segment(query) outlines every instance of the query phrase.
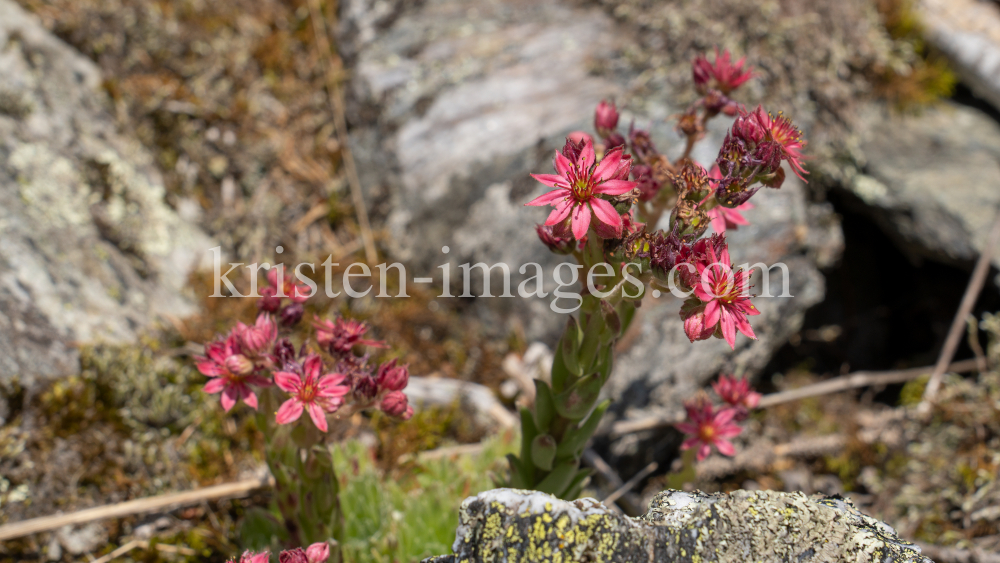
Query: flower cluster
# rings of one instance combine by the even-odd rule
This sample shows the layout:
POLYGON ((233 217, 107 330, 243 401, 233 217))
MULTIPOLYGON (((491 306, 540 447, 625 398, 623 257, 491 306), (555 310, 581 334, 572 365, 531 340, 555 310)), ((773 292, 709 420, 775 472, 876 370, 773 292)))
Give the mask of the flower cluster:
MULTIPOLYGON (((330 554, 329 544, 326 542, 317 542, 304 549, 300 547, 288 550, 284 550, 279 553, 279 563, 325 563, 329 560, 330 554)), ((230 559, 229 563, 268 563, 270 559, 270 553, 266 551, 258 553, 246 551, 241 556, 238 562, 230 559)))
POLYGON ((318 350, 309 350, 305 343, 297 349, 287 332, 301 320, 308 287, 295 284, 277 274, 269 277, 272 284, 258 302, 259 314, 253 326, 239 323, 225 337, 205 345, 205 357, 196 358, 198 371, 210 378, 203 391, 211 394, 220 393, 223 408, 228 411, 240 400, 255 410, 259 407, 257 392, 274 386, 286 395, 274 416, 278 424, 290 424, 300 419, 304 411, 320 431, 328 431, 327 414, 354 412, 375 406, 391 416, 408 419, 414 412, 403 391, 409 380, 408 367, 391 360, 376 366, 369 362, 369 353, 355 353, 362 348, 387 348, 384 342, 363 338, 368 329, 364 323, 348 319, 322 320, 317 317, 313 324, 318 350), (281 300, 285 298, 293 302, 282 307, 281 300), (281 321, 272 316, 276 311, 281 321))
POLYGON ((748 200, 762 187, 779 188, 785 179, 781 164, 786 161, 794 173, 804 180, 802 132, 786 117, 769 114, 760 107, 749 112, 729 97, 755 75, 742 57, 735 61, 729 52, 716 50, 714 61, 700 55, 692 62, 694 85, 701 96, 677 117, 677 129, 687 140, 685 151, 675 162, 659 152, 648 131, 631 124, 626 135, 618 131, 621 117, 615 104, 604 100, 595 108, 594 127, 602 143, 597 145, 588 134, 574 133, 552 162, 557 174, 532 174, 535 179, 553 190, 525 204, 530 206, 551 205, 555 207, 544 224, 537 227, 539 239, 556 254, 579 254, 590 233, 604 240, 605 258, 608 263, 623 263, 638 257, 649 282, 672 283, 675 277, 690 295, 680 311, 685 331, 691 342, 721 337, 734 349, 737 331, 755 339, 748 317, 760 314, 750 302, 749 273, 733 269, 724 233, 750 223, 744 213, 754 207, 748 200), (716 160, 708 171, 690 158, 692 146, 704 135, 706 121, 722 113, 736 117, 716 160), (656 227, 663 213, 670 212, 669 228, 647 233, 645 226, 656 227), (716 234, 702 238, 710 227, 716 234))
POLYGON ((697 447, 696 459, 702 462, 711 452, 711 448, 715 447, 722 455, 731 456, 735 454, 735 449, 729 439, 741 434, 742 428, 735 423, 746 419, 750 409, 755 408, 761 397, 759 393, 753 392, 747 380, 723 375, 712 387, 726 405, 717 409, 706 395, 702 393, 684 404, 688 420, 675 426, 687 436, 681 447, 682 451, 697 447))

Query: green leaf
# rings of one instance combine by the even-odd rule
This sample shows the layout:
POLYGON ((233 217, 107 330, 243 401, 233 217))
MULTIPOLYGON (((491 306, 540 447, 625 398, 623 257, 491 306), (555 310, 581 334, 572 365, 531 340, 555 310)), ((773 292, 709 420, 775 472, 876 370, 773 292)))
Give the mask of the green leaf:
POLYGON ((513 454, 507 454, 506 457, 509 463, 510 469, 510 478, 508 484, 509 487, 517 489, 526 489, 530 486, 525 478, 525 474, 523 466, 519 459, 513 454))
POLYGON ((569 372, 578 376, 583 374, 583 369, 578 359, 583 338, 583 334, 575 318, 571 316, 568 319, 566 329, 560 341, 559 348, 562 353, 562 360, 569 372))
POLYGON ((601 334, 606 326, 601 315, 590 315, 586 320, 586 328, 584 329, 583 340, 580 346, 578 358, 578 364, 584 371, 580 373, 592 371, 592 366, 600 346, 601 334))
POLYGON ((577 462, 575 461, 567 461, 559 464, 537 485, 536 490, 558 496, 566 490, 572 482, 577 472, 577 462))
POLYGON ((561 344, 555 350, 551 372, 551 376, 552 388, 555 393, 561 392, 567 385, 572 383, 576 376, 571 371, 565 363, 561 344))
POLYGON ((556 453, 557 459, 564 459, 570 457, 579 457, 591 436, 593 435, 597 428, 603 415, 611 404, 611 399, 606 399, 598 405, 583 424, 568 431, 564 436, 562 441, 559 445, 556 453))
POLYGON ((555 439, 550 434, 542 434, 535 437, 532 442, 531 453, 531 460, 535 466, 545 471, 551 471, 557 448, 555 439))
POLYGON ((621 334, 622 324, 618 314, 614 307, 607 301, 601 299, 600 304, 602 317, 607 327, 612 335, 612 339, 616 338, 621 334))
POLYGON ((586 485, 589 478, 593 473, 593 470, 587 468, 578 470, 576 475, 561 497, 567 500, 574 500, 578 498, 582 490, 586 485))
POLYGON ((571 387, 558 395, 554 399, 555 408, 560 415, 571 420, 577 420, 582 418, 590 411, 598 397, 603 383, 601 375, 597 373, 592 373, 580 379, 571 387))
POLYGON ((552 421, 556 413, 555 410, 554 399, 552 391, 546 382, 539 379, 534 379, 536 390, 534 410, 535 408, 535 419, 536 427, 539 432, 549 432, 552 421))
POLYGON ((531 461, 531 445, 534 439, 538 434, 534 421, 532 413, 525 407, 521 407, 520 409, 522 440, 520 457, 522 474, 529 489, 534 482, 535 478, 535 470, 534 465, 531 461))
POLYGON ((612 371, 614 355, 613 345, 609 345, 602 347, 598 355, 597 362, 595 366, 595 371, 601 376, 601 386, 606 383, 612 371))
POLYGON ((637 311, 635 305, 627 301, 623 301, 618 305, 619 313, 619 317, 621 320, 621 328, 622 332, 620 336, 623 336, 626 331, 627 331, 633 320, 637 311))
POLYGON ((275 544, 283 544, 288 540, 287 531, 281 520, 262 507, 250 507, 245 513, 239 529, 240 542, 243 547, 254 551, 260 551, 271 548, 275 544))

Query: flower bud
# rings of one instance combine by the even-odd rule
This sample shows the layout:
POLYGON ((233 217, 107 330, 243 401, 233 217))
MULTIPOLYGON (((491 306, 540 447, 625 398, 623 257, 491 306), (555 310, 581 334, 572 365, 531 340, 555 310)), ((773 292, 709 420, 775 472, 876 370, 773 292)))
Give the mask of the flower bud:
POLYGON ((594 120, 595 128, 602 138, 606 138, 616 130, 619 119, 619 114, 614 103, 609 103, 604 99, 595 109, 595 116, 594 120))
POLYGON ((400 391, 407 386, 409 378, 408 366, 396 366, 397 361, 394 359, 383 364, 378 369, 376 379, 377 387, 381 390, 400 391))
POLYGON ((306 551, 299 547, 296 548, 282 551, 279 555, 279 563, 310 563, 306 551))
POLYGON ((408 411, 408 400, 406 395, 400 391, 391 391, 383 397, 380 407, 382 411, 391 416, 398 417, 404 416, 408 411))
POLYGON ((412 405, 407 405, 405 412, 399 417, 403 420, 410 420, 412 417, 414 413, 414 409, 413 409, 412 405))
POLYGON ((705 319, 705 313, 706 305, 697 298, 692 298, 685 301, 681 309, 680 314, 683 320, 684 330, 686 334, 691 342, 708 339, 714 334, 715 326, 706 326, 705 319))
POLYGON ((634 153, 640 161, 644 161, 649 157, 658 153, 657 149, 653 143, 648 131, 640 129, 635 129, 634 125, 630 127, 629 136, 630 141, 634 153))
POLYGON ((326 542, 318 542, 312 544, 306 548, 306 552, 308 563, 327 563, 330 555, 330 545, 326 542))
POLYGON ((367 402, 374 399, 378 392, 378 386, 375 379, 370 375, 365 374, 359 377, 355 380, 354 391, 355 395, 362 401, 367 402))
POLYGON ((277 327, 270 315, 265 313, 259 316, 255 324, 251 326, 237 325, 241 327, 239 334, 240 343, 243 350, 252 357, 259 357, 271 348, 277 336, 277 327))
POLYGON ((274 313, 278 311, 281 303, 281 298, 276 297, 276 289, 273 287, 265 287, 260 290, 261 297, 257 304, 259 310, 263 312, 274 313))
POLYGON ((241 375, 246 375, 252 372, 254 368, 253 362, 245 356, 241 354, 235 354, 226 358, 225 363, 227 369, 234 374, 241 375))
POLYGON ((617 132, 611 132, 605 139, 608 151, 617 147, 622 147, 626 144, 626 140, 624 136, 617 132))
POLYGON ((571 254, 576 246, 576 242, 572 237, 571 233, 566 236, 561 236, 555 233, 561 230, 556 226, 536 225, 536 231, 541 242, 547 246, 553 253, 563 255, 571 254))
POLYGON ((294 362, 296 356, 294 347, 288 338, 282 338, 275 343, 274 350, 274 355, 276 360, 276 364, 284 370, 289 371, 284 368, 286 364, 294 362))
POLYGON ((293 303, 283 308, 279 314, 282 326, 288 327, 292 327, 298 324, 304 313, 304 307, 299 303, 293 303))

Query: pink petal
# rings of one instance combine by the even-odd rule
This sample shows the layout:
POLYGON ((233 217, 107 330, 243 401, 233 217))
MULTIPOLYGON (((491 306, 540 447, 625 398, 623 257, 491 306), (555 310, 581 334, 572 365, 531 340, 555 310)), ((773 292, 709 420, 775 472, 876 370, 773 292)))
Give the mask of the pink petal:
POLYGON ((546 186, 557 188, 568 189, 569 185, 567 179, 563 176, 552 174, 531 174, 532 177, 546 186))
POLYGON ((756 337, 751 326, 745 316, 739 313, 733 313, 732 315, 734 319, 735 327, 742 333, 752 339, 756 339, 756 337))
POLYGON ((713 208, 707 212, 710 218, 710 223, 715 232, 722 234, 726 232, 726 221, 719 209, 721 208, 713 208))
POLYGON ((730 424, 716 429, 716 436, 720 438, 727 438, 734 437, 738 435, 742 432, 742 428, 734 424, 730 424))
POLYGON ((278 276, 278 272, 276 267, 272 267, 267 274, 267 279, 270 285, 276 288, 279 286, 278 276))
POLYGON ((204 393, 213 394, 221 392, 225 388, 227 383, 225 379, 221 378, 214 378, 207 382, 203 388, 204 393))
POLYGON ((306 376, 311 378, 314 380, 319 377, 322 370, 322 358, 317 354, 313 354, 308 356, 303 363, 303 371, 306 376))
POLYGON ((212 377, 220 376, 228 374, 228 370, 214 361, 208 360, 207 359, 203 361, 199 361, 196 365, 199 372, 207 376, 212 377))
POLYGON ((227 385, 224 390, 221 397, 221 404, 226 412, 230 411, 236 403, 239 397, 239 393, 238 389, 231 385, 227 385))
POLYGON ((280 424, 287 424, 296 420, 300 417, 303 411, 303 406, 301 402, 296 399, 289 399, 283 403, 276 413, 276 421, 280 424))
POLYGON ((688 438, 682 443, 681 448, 682 450, 686 450, 691 448, 697 445, 700 441, 697 436, 693 436, 688 438))
POLYGON ((635 188, 639 184, 636 182, 621 180, 608 180, 599 184, 593 189, 593 193, 597 194, 614 195, 621 195, 627 193, 635 188))
POLYGON ((732 456, 736 454, 735 449, 731 442, 727 440, 722 439, 718 439, 714 442, 716 447, 720 453, 727 456, 732 456))
POLYGON ((713 327, 718 324, 722 315, 722 308, 718 301, 719 300, 712 300, 707 303, 705 310, 705 316, 704 325, 706 328, 713 327))
POLYGON ((571 161, 558 151, 556 151, 553 163, 554 167, 560 176, 566 177, 573 169, 573 164, 571 161))
POLYGON ((616 173, 621 160, 622 147, 616 147, 605 155, 591 176, 599 181, 609 178, 616 173))
POLYGON ((241 391, 243 402, 255 410, 259 409, 258 408, 258 402, 256 394, 248 387, 244 387, 241 391))
POLYGON ((720 411, 715 415, 712 421, 713 426, 720 427, 730 422, 734 418, 736 414, 736 410, 731 408, 727 408, 720 411))
POLYGON ((586 205, 578 205, 573 209, 572 224, 572 231, 576 239, 579 240, 586 236, 591 220, 591 213, 590 206, 586 205))
POLYGON ((327 432, 328 429, 326 417, 325 413, 319 405, 314 402, 308 405, 308 410, 310 417, 318 429, 323 432, 327 432))
POLYGON ((576 204, 575 201, 567 198, 567 199, 555 205, 555 209, 550 214, 545 223, 545 225, 550 226, 558 224, 565 220, 569 215, 573 208, 576 204))
POLYGON ((723 337, 731 347, 731 349, 735 349, 735 342, 736 328, 732 313, 723 307, 721 311, 721 325, 723 337))
POLYGON ((302 389, 302 381, 297 374, 289 372, 274 372, 274 380, 278 387, 289 394, 296 394, 302 389))
POLYGON ((569 196, 571 192, 563 188, 557 188, 557 189, 546 193, 525 204, 527 206, 534 206, 553 205, 569 196))
POLYGON ((696 461, 702 461, 709 456, 711 452, 711 447, 707 444, 703 444, 700 448, 696 456, 696 461))
POLYGON ((674 427, 683 433, 688 434, 697 434, 699 427, 697 424, 691 423, 677 423, 674 427))
POLYGON ((318 542, 310 545, 306 550, 306 554, 308 559, 308 563, 324 563, 328 562, 330 551, 328 542, 318 542))
POLYGON ((274 384, 271 379, 261 376, 252 376, 247 376, 244 380, 246 383, 260 387, 268 387, 274 384))
POLYGON ((622 227, 622 221, 621 217, 610 203, 600 198, 592 198, 590 202, 594 216, 601 222, 614 228, 616 233, 620 234, 622 227))

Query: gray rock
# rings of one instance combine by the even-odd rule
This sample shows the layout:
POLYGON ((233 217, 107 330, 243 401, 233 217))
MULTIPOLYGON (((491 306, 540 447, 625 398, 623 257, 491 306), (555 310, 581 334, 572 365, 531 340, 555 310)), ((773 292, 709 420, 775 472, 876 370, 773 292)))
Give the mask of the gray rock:
POLYGON ((963 81, 978 95, 1000 109, 1000 5, 994 2, 971 0, 920 0, 916 5, 926 30, 925 34, 929 42, 950 58, 963 81))
POLYGON ((0 337, 0 378, 20 377, 25 385, 39 378, 70 374, 79 370, 75 344, 96 341, 127 342, 159 315, 183 316, 195 310, 182 292, 189 270, 205 257, 212 244, 199 230, 183 222, 163 201, 164 189, 150 157, 138 142, 118 133, 100 87, 101 79, 97 67, 56 38, 11 0, 0 0, 0 159, 0 337))
MULTIPOLYGON (((944 104, 915 115, 901 115, 873 110, 852 165, 839 167, 835 172, 842 175, 841 182, 865 204, 868 211, 899 244, 915 258, 925 257, 948 263, 966 264, 976 259, 983 248, 1000 204, 1000 126, 987 115, 973 108, 951 104, 944 104)), ((993 264, 1000 265, 1000 257, 996 257, 993 264)))
MULTIPOLYGON (((527 175, 531 172, 550 172, 552 155, 571 130, 590 130, 594 107, 603 98, 629 99, 622 109, 637 108, 642 114, 623 114, 622 123, 650 127, 657 145, 672 157, 680 153, 682 142, 667 118, 681 109, 662 103, 671 97, 660 90, 648 99, 631 95, 630 84, 646 81, 639 70, 620 66, 623 55, 639 49, 632 34, 599 9, 556 0, 505 2, 430 0, 403 8, 387 2, 343 1, 340 36, 356 72, 351 83, 354 149, 369 199, 385 218, 393 256, 409 263, 415 276, 435 275, 440 285, 442 264, 448 260, 454 295, 461 292, 459 263, 509 264, 513 291, 516 295, 519 266, 533 261, 545 267, 548 292, 556 287, 550 272, 559 261, 538 241, 533 227, 544 220, 546 211, 522 206, 545 189, 527 175)), ((842 243, 839 227, 828 209, 808 203, 802 182, 790 181, 780 190, 768 190, 754 198, 758 208, 748 213, 755 225, 732 236, 732 254, 737 264, 782 261, 789 265, 792 298, 759 299, 763 314, 754 324, 760 340, 740 339, 735 353, 722 340, 690 344, 682 331, 677 300, 664 298, 643 306, 638 338, 620 361, 608 391, 638 409, 671 407, 723 368, 756 371, 800 324, 803 312, 823 297, 823 279, 816 267, 836 260, 842 243)), ((528 339, 554 343, 566 321, 550 309, 549 299, 477 298, 472 309, 500 335, 520 325, 528 339)), ((717 118, 694 155, 701 163, 713 162, 729 122, 717 118)), ((499 271, 494 271, 491 284, 494 296, 502 292, 499 271)))
POLYGON ((508 561, 562 562, 585 561, 673 563, 707 561, 727 562, 760 561, 795 561, 803 563, 868 562, 891 563, 933 563, 914 544, 899 538, 893 528, 858 511, 851 502, 838 496, 828 497, 766 491, 736 491, 730 494, 687 493, 671 489, 655 495, 646 514, 636 519, 623 516, 591 498, 568 502, 537 492, 498 488, 467 499, 462 504, 452 555, 428 558, 425 563, 480 563, 508 561))

